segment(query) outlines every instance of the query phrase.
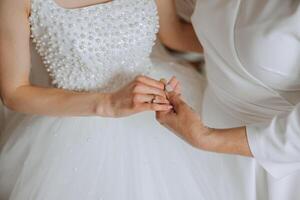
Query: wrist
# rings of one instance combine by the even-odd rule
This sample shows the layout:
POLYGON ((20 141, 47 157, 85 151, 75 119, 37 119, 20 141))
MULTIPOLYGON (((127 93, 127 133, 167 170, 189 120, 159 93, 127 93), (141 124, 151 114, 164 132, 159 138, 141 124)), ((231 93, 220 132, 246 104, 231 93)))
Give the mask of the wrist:
POLYGON ((223 129, 214 129, 206 134, 203 134, 203 139, 201 145, 201 149, 204 150, 213 152, 230 154, 234 154, 251 157, 252 155, 247 141, 246 132, 244 127, 239 127, 241 128, 223 129))
POLYGON ((106 117, 113 117, 114 115, 112 103, 112 95, 111 93, 107 93, 103 94, 103 93, 101 94, 97 94, 95 109, 96 114, 97 116, 106 117))
POLYGON ((187 139, 190 144, 196 148, 201 149, 202 149, 206 146, 203 146, 206 144, 205 140, 206 135, 210 132, 210 129, 208 127, 204 126, 201 120, 200 119, 196 119, 198 120, 194 120, 190 125, 189 128, 184 131, 187 139))
POLYGON ((206 126, 201 122, 197 125, 199 126, 195 126, 192 131, 193 131, 194 138, 196 147, 203 150, 209 150, 211 145, 211 141, 209 141, 209 137, 210 138, 212 134, 214 134, 215 129, 206 126))

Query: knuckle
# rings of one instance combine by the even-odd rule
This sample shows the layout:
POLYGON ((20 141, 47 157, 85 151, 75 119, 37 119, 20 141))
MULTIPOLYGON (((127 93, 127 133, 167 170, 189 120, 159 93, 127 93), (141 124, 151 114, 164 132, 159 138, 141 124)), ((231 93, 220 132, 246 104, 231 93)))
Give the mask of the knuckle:
POLYGON ((132 99, 134 103, 138 102, 140 99, 140 95, 138 94, 133 94, 133 95, 132 99))
POLYGON ((140 86, 140 82, 134 82, 133 86, 134 88, 140 86))
POLYGON ((141 83, 137 82, 136 82, 133 87, 133 92, 135 92, 139 91, 142 86, 141 83))
POLYGON ((144 76, 140 75, 139 75, 135 77, 135 81, 140 82, 142 82, 144 80, 144 76))

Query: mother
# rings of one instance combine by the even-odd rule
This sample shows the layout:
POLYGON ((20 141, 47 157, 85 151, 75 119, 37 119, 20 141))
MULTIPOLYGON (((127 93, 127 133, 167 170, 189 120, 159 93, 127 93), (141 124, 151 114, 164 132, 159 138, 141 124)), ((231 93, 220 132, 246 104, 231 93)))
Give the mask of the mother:
POLYGON ((195 29, 204 48, 207 66, 208 86, 204 96, 202 120, 177 96, 170 93, 170 98, 175 107, 175 112, 157 114, 158 119, 161 123, 192 144, 201 149, 215 152, 242 155, 246 157, 219 154, 219 163, 215 170, 215 176, 211 180, 219 180, 210 185, 218 189, 219 194, 230 200, 244 200, 265 199, 280 200, 285 199, 294 200, 299 199, 300 175, 300 74, 299 66, 300 56, 300 25, 299 21, 300 13, 300 2, 292 0, 251 0, 202 0, 197 2, 196 10, 192 18, 195 29))

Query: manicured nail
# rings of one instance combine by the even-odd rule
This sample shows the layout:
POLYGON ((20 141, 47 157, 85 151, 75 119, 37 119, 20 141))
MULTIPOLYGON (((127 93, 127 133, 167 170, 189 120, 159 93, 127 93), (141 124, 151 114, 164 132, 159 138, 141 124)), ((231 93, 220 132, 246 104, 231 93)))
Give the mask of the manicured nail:
POLYGON ((167 92, 172 92, 173 90, 172 86, 170 85, 166 85, 165 89, 166 89, 167 92))

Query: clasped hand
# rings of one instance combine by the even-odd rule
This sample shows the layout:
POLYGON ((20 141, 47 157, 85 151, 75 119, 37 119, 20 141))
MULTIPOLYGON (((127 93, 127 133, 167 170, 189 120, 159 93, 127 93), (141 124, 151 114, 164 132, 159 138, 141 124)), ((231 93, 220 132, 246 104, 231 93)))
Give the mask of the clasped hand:
POLYGON ((157 120, 160 124, 167 128, 181 138, 193 146, 200 149, 214 152, 235 154, 252 157, 252 154, 247 139, 245 126, 243 127, 232 129, 212 129, 204 126, 200 118, 199 113, 194 112, 181 98, 179 81, 174 77, 169 81, 158 81, 145 76, 139 76, 137 78, 122 89, 115 93, 111 94, 110 103, 113 111, 111 115, 114 117, 119 117, 128 116, 137 113, 147 111, 155 111, 157 120))
POLYGON ((146 76, 138 76, 130 83, 120 90, 112 94, 110 98, 112 112, 111 117, 123 117, 146 111, 155 111, 157 120, 164 126, 195 147, 200 147, 201 145, 203 134, 198 133, 207 133, 211 130, 203 125, 202 122, 198 114, 193 111, 181 98, 180 83, 174 76, 169 81, 163 80, 159 81, 146 76))
POLYGON ((159 112, 168 111, 172 109, 173 107, 167 99, 167 95, 165 89, 167 85, 174 90, 179 90, 179 84, 178 80, 174 77, 168 82, 158 81, 149 77, 145 76, 138 76, 130 83, 118 91, 110 95, 109 116, 112 117, 124 117, 138 113, 146 111, 152 111, 159 112))

